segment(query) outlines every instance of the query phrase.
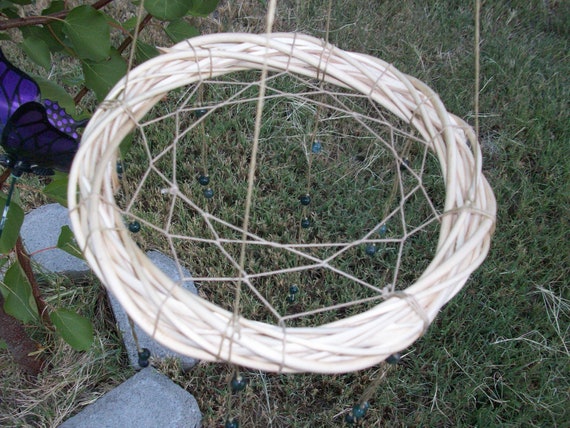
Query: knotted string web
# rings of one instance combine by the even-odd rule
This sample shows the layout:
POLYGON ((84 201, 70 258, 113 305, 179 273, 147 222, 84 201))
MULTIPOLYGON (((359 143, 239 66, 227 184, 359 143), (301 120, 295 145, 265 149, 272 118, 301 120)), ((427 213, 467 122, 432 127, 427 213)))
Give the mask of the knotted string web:
POLYGON ((424 84, 376 58, 339 49, 319 39, 293 33, 260 35, 233 33, 198 37, 164 50, 164 54, 137 67, 112 90, 87 127, 71 173, 69 205, 76 238, 92 268, 140 326, 156 340, 181 353, 207 361, 227 361, 237 365, 269 371, 331 373, 348 372, 371 366, 405 348, 422 335, 441 307, 458 292, 487 253, 494 224, 495 200, 481 170, 481 155, 475 134, 467 123, 447 112, 436 94, 424 84), (181 280, 175 283, 149 261, 144 250, 160 250, 176 262, 181 280), (193 279, 200 289, 198 297, 180 287, 185 279, 193 279), (192 277, 183 277, 186 268, 192 277))

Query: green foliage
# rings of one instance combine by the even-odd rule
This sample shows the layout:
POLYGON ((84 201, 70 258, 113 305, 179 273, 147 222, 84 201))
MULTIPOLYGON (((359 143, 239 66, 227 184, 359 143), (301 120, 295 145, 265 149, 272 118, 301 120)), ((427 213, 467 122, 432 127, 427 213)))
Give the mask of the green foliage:
POLYGON ((69 227, 70 226, 62 226, 60 234, 57 244, 57 248, 61 249, 65 251, 71 255, 75 257, 82 258, 82 253, 75 241, 73 233, 69 227))
MULTIPOLYGON (((0 237, 0 254, 5 254, 11 251, 15 245, 18 238, 20 229, 24 219, 24 213, 21 207, 12 199, 7 215, 7 217, 2 234, 0 237)), ((0 206, 5 206, 6 202, 6 195, 0 193, 0 206)))
POLYGON ((176 43, 189 38, 194 37, 199 35, 199 30, 195 26, 191 25, 182 19, 177 19, 179 20, 172 21, 165 29, 166 34, 169 36, 172 41, 176 43))
POLYGON ((95 93, 98 101, 102 101, 107 93, 120 78, 123 77, 127 70, 127 65, 119 52, 113 49, 106 60, 98 62, 87 60, 82 62, 84 77, 85 75, 85 85, 95 93))
POLYGON ((50 318, 58 334, 74 349, 78 351, 85 351, 89 349, 93 342, 93 327, 90 320, 68 309, 61 308, 54 311, 50 314, 50 318))
POLYGON ((38 318, 38 310, 35 301, 33 297, 31 285, 18 262, 14 262, 6 272, 3 282, 0 282, 0 290, 5 300, 4 305, 4 309, 6 313, 25 323, 33 321, 38 318))
POLYGON ((45 195, 59 203, 64 206, 67 206, 67 194, 68 178, 67 174, 56 172, 50 183, 44 187, 43 192, 45 195))
POLYGON ((169 21, 181 18, 187 14, 193 2, 186 0, 144 0, 144 7, 148 13, 159 19, 169 21))
POLYGON ((96 62, 102 61, 108 58, 111 49, 110 34, 110 30, 105 17, 102 13, 89 6, 79 6, 71 11, 66 17, 63 31, 68 37, 75 52, 80 59, 96 62))

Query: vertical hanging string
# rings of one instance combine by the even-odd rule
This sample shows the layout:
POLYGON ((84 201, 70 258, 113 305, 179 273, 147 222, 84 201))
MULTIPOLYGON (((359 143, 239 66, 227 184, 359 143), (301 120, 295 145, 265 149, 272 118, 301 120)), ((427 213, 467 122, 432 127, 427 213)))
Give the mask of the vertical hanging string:
MULTIPOLYGON (((241 288, 245 271, 245 264, 246 242, 249 225, 249 219, 251 211, 256 168, 260 133, 265 99, 266 87, 266 81, 268 73, 267 60, 269 55, 266 55, 263 66, 259 86, 259 93, 256 112, 254 132, 248 176, 248 183, 244 216, 242 227, 241 245, 239 261, 240 273, 240 279, 236 285, 236 290, 233 308, 233 326, 239 326, 238 321, 240 306, 241 288)), ((269 36, 271 35, 276 11, 276 0, 270 0, 267 13, 267 38, 266 54, 269 49, 269 36)), ((238 367, 234 365, 232 380, 230 383, 231 388, 231 382, 241 378, 238 367)), ((228 412, 231 413, 232 405, 232 392, 230 391, 228 398, 228 412)), ((233 342, 230 337, 230 346, 229 353, 231 356, 233 342)), ((234 421, 228 416, 226 426, 234 421)))
MULTIPOLYGON (((242 228, 242 240, 240 252, 239 264, 242 275, 244 274, 246 245, 247 234, 249 226, 249 219, 251 210, 253 190, 254 187, 260 131, 265 98, 266 86, 266 80, 268 72, 267 65, 267 57, 266 55, 263 66, 259 86, 259 95, 257 105, 252 149, 248 177, 248 183, 245 210, 242 228)), ((267 37, 271 34, 276 12, 276 0, 271 0, 269 4, 267 15, 267 37)), ((240 297, 242 279, 237 284, 233 315, 235 323, 239 315, 240 297)), ((270 48, 266 45, 266 51, 270 48)))
POLYGON ((474 103, 475 125, 475 135, 478 142, 479 140, 479 102, 480 80, 480 12, 481 4, 480 0, 475 0, 475 44, 474 48, 475 62, 475 84, 474 103))

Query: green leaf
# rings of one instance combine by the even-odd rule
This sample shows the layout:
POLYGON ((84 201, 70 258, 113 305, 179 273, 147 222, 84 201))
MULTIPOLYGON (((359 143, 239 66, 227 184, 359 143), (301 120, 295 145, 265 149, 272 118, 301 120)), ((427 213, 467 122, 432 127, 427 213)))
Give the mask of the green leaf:
MULTIPOLYGON (((24 213, 20 206, 12 199, 7 215, 7 218, 0 239, 0 254, 5 254, 11 251, 14 247, 18 238, 19 234, 24 218, 24 213)), ((6 195, 2 194, 0 196, 0 206, 4 207, 6 202, 6 195)))
POLYGON ((107 59, 111 52, 110 31, 105 15, 89 6, 80 6, 75 8, 69 13, 65 19, 64 32, 69 38, 78 57, 82 59, 97 62, 107 59))
POLYGON ((101 62, 83 61, 82 66, 85 78, 85 84, 87 87, 95 92, 98 101, 102 101, 105 96, 118 80, 126 74, 127 68, 127 64, 121 56, 116 50, 111 50, 111 56, 105 61, 101 62))
POLYGON ((161 20, 170 21, 181 18, 187 14, 192 2, 188 0, 144 0, 144 7, 148 13, 161 20))
POLYGON ((44 187, 43 192, 45 195, 54 200, 62 205, 67 207, 67 197, 68 175, 64 173, 58 172, 56 171, 55 175, 52 177, 52 181, 44 187))
POLYGON ((61 249, 71 255, 78 258, 83 258, 82 253, 75 240, 74 235, 69 226, 65 225, 66 226, 62 226, 60 234, 58 238, 57 248, 61 249))
POLYGON ((7 349, 8 349, 7 343, 4 341, 6 340, 0 339, 0 350, 7 349))
POLYGON ((27 27, 21 27, 20 30, 23 38, 26 39, 30 38, 34 38, 42 40, 46 43, 49 48, 50 52, 55 52, 62 51, 63 47, 52 35, 48 29, 44 27, 29 26, 27 27))
POLYGON ((48 99, 53 101, 57 101, 59 105, 65 109, 67 113, 73 116, 76 114, 76 110, 74 101, 71 95, 63 88, 57 84, 52 81, 43 78, 38 76, 34 76, 34 80, 38 83, 41 93, 43 99, 48 99))
POLYGON ((50 314, 50 318, 58 334, 74 349, 78 351, 85 351, 89 349, 93 342, 93 327, 90 320, 68 309, 57 309, 50 314))
POLYGON ((200 35, 199 30, 194 26, 181 19, 172 22, 164 29, 169 38, 175 43, 200 35))
POLYGON ((136 46, 136 57, 137 61, 142 62, 146 61, 158 55, 159 55, 159 51, 153 46, 149 44, 143 42, 137 39, 136 46))
POLYGON ((32 288, 19 263, 15 261, 6 272, 3 282, 0 283, 0 290, 5 300, 4 305, 4 309, 6 313, 25 323, 33 321, 38 319, 38 311, 35 300, 32 293, 32 288))
POLYGON ((189 10, 188 13, 194 16, 206 16, 213 12, 216 8, 220 0, 193 0, 192 5, 189 10))
POLYGON ((27 55, 37 64, 49 71, 51 68, 51 56, 48 44, 43 40, 36 37, 28 37, 23 40, 22 44, 22 48, 27 55))

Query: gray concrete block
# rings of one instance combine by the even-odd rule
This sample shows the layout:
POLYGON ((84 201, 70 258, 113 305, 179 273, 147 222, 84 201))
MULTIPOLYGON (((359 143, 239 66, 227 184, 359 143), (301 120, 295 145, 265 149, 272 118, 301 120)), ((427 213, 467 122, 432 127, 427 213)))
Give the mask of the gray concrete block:
POLYGON ((22 240, 26 249, 32 256, 32 261, 36 262, 45 272, 52 273, 63 274, 75 279, 83 277, 89 273, 90 269, 85 261, 55 247, 61 232, 61 228, 65 225, 70 226, 70 222, 67 208, 57 203, 44 205, 31 211, 25 215, 24 222, 21 231, 22 240))
MULTIPOLYGON (((138 349, 132 331, 127 314, 112 293, 109 293, 110 303, 119 329, 121 333, 131 366, 136 369, 140 369, 138 362, 138 349)), ((196 364, 197 360, 177 353, 158 343, 143 331, 139 326, 135 325, 135 331, 139 344, 140 348, 146 348, 150 350, 152 359, 177 358, 179 359, 184 370, 188 370, 196 364)), ((147 255, 151 261, 174 281, 186 280, 182 282, 182 286, 192 292, 197 294, 197 290, 191 278, 191 274, 188 270, 183 268, 180 273, 175 262, 171 259, 158 251, 148 251, 147 255)))
POLYGON ((149 367, 141 371, 102 397, 79 413, 61 424, 59 428, 144 428, 148 427, 181 428, 195 428, 201 425, 202 416, 195 398, 189 393, 174 383, 168 378, 149 367))

